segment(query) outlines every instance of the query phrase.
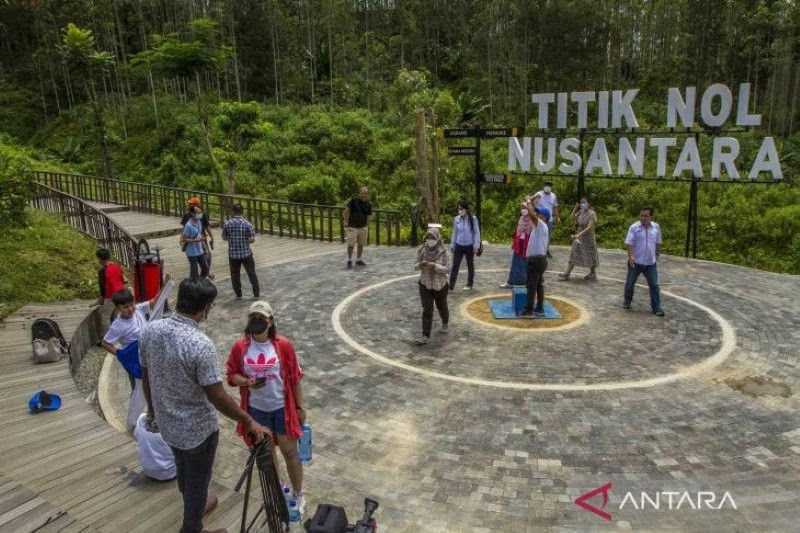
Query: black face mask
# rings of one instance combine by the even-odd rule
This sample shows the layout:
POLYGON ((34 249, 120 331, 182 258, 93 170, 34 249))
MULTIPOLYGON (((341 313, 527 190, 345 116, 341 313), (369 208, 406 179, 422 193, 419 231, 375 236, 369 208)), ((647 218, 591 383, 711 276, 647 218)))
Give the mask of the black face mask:
POLYGON ((259 335, 263 333, 268 329, 269 325, 266 319, 262 317, 253 317, 249 319, 248 324, 246 329, 247 333, 255 335, 259 335))

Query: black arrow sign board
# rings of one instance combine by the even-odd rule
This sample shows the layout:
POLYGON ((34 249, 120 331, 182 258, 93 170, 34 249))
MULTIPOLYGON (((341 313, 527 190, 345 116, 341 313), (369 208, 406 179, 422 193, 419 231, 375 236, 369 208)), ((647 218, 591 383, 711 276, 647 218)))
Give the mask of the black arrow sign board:
POLYGON ((513 137, 518 135, 517 128, 498 128, 494 129, 485 129, 480 131, 482 138, 494 138, 509 137, 513 137))
POLYGON ((444 138, 463 138, 474 137, 477 135, 478 131, 473 129, 444 129, 444 138))
POLYGON ((510 176, 505 175, 501 174, 483 174, 483 181, 486 183, 493 183, 506 184, 510 182, 510 176))
POLYGON ((476 147, 448 147, 448 154, 458 156, 472 156, 476 155, 477 151, 476 147))

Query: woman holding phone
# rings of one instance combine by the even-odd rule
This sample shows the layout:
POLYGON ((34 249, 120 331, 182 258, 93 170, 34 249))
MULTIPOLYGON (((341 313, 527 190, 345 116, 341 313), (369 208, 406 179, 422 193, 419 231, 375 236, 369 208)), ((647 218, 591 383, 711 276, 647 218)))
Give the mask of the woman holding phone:
MULTIPOLYGON (((231 386, 238 386, 240 390, 241 407, 245 410, 258 422, 271 430, 283 455, 293 490, 293 496, 302 514, 305 502, 302 488, 303 470, 298 454, 297 441, 302 434, 301 426, 306 418, 300 381, 304 375, 292 345, 287 338, 277 335, 272 307, 265 301, 256 301, 249 307, 248 320, 243 337, 236 341, 231 349, 226 365, 227 382, 231 386)), ((253 444, 244 432, 244 428, 237 426, 237 431, 249 447, 253 444)))

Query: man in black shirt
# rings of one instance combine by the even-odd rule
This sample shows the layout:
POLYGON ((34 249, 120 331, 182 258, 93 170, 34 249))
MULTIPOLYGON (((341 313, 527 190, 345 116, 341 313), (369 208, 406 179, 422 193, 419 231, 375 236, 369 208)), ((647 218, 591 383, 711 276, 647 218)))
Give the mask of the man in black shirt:
POLYGON ((358 196, 351 199, 347 205, 343 214, 344 224, 346 231, 347 249, 348 257, 347 268, 352 268, 352 258, 354 246, 356 249, 356 266, 365 266, 362 256, 364 245, 366 245, 368 237, 368 221, 369 217, 372 213, 372 207, 369 201, 368 187, 362 187, 358 196))

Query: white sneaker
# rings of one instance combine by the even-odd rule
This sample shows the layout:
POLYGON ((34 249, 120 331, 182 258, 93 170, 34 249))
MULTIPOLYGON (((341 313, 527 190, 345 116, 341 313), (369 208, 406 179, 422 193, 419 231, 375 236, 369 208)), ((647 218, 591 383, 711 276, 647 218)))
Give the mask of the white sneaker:
POLYGON ((513 286, 507 283, 504 283, 499 285, 499 288, 505 289, 510 288, 513 286))
POLYGON ((473 287, 469 286, 464 286, 462 290, 465 291, 469 291, 473 290, 473 287))
POLYGON ((429 342, 429 338, 423 335, 422 335, 414 340, 414 344, 419 345, 425 345, 429 342))

